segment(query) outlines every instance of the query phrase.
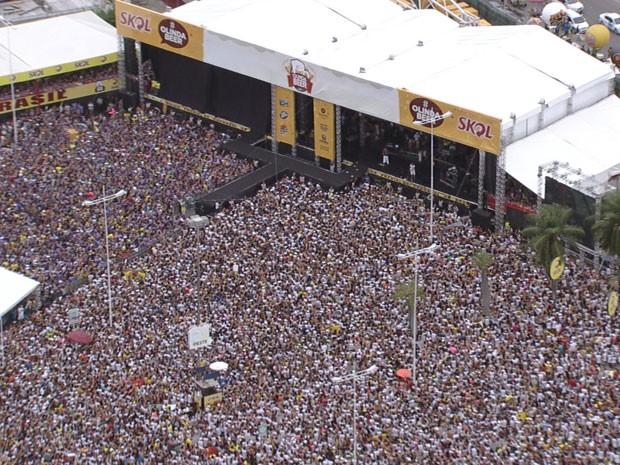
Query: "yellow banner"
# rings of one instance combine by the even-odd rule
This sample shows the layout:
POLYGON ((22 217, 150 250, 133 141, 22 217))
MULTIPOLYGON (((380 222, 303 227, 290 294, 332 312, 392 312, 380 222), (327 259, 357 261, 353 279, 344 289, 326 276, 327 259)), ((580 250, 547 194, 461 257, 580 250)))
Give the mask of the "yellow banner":
POLYGON ((117 52, 100 56, 78 61, 33 70, 0 77, 0 86, 9 85, 11 82, 16 83, 29 81, 31 80, 45 78, 69 72, 77 71, 113 63, 119 61, 117 52))
POLYGON ((314 98, 314 133, 315 153, 320 157, 332 160, 335 158, 335 135, 334 112, 334 104, 314 98))
POLYGON ((168 51, 186 56, 200 61, 204 61, 203 50, 203 29, 199 27, 172 19, 166 16, 139 6, 116 0, 115 6, 116 26, 119 35, 161 48, 168 51))
POLYGON ((500 119, 492 117, 479 113, 414 94, 404 90, 399 90, 399 112, 400 124, 411 128, 430 133, 431 129, 435 135, 498 155, 500 151, 501 123, 500 119), (451 115, 443 119, 437 118, 449 111, 451 115), (414 124, 415 120, 426 124, 414 124), (434 120, 434 126, 429 122, 434 120))
POLYGON ((276 86, 275 96, 276 128, 276 140, 279 142, 283 142, 294 146, 296 142, 295 131, 295 96, 292 90, 276 86))
MULTIPOLYGON (((15 108, 18 111, 43 105, 58 103, 101 93, 118 90, 118 79, 108 79, 101 81, 93 82, 78 86, 70 87, 63 89, 57 89, 25 96, 21 96, 15 99, 15 108)), ((12 99, 0 101, 0 114, 8 113, 12 111, 12 99)))

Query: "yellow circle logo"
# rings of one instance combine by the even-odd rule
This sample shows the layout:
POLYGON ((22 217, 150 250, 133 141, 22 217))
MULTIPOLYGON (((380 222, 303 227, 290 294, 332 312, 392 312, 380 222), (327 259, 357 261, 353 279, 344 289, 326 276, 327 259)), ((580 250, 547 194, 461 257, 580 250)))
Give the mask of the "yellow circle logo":
POLYGON ((551 263, 550 265, 549 272, 551 279, 556 280, 560 278, 564 270, 564 262, 562 261, 562 257, 557 256, 559 257, 554 258, 551 263))

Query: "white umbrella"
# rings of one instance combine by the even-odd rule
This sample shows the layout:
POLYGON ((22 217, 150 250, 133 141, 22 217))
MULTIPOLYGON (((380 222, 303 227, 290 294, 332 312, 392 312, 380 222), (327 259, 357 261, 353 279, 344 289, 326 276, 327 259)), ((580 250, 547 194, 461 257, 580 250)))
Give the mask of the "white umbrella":
POLYGON ((222 372, 227 370, 229 365, 225 362, 217 361, 219 362, 214 362, 209 365, 209 368, 213 371, 222 372))

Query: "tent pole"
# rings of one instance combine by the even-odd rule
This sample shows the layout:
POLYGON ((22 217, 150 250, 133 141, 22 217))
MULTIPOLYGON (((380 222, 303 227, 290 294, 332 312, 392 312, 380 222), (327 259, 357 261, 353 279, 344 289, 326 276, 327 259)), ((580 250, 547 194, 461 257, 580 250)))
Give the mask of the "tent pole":
POLYGON ((3 368, 5 365, 5 359, 4 340, 3 321, 3 317, 0 317, 0 326, 1 342, 2 362, 3 368))

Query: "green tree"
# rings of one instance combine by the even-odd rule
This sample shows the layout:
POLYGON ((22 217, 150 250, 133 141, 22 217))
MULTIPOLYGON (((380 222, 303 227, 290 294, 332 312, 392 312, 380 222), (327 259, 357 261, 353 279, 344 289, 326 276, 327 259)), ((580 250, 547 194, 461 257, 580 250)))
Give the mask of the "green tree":
POLYGON ((523 236, 530 239, 527 245, 534 249, 536 253, 536 261, 545 268, 548 274, 551 261, 556 257, 564 257, 564 241, 570 245, 576 245, 576 239, 585 235, 583 228, 579 226, 573 226, 568 224, 573 211, 569 208, 555 203, 553 204, 543 204, 537 214, 527 216, 531 225, 526 228, 522 231, 523 236))
MULTIPOLYGON (((608 255, 616 257, 616 259, 620 259, 620 191, 616 191, 605 196, 602 201, 600 216, 592 227, 592 231, 596 240, 600 242, 600 246, 608 255)), ((620 265, 618 268, 619 279, 620 277, 620 265)))
POLYGON ((490 314, 490 292, 488 280, 488 270, 493 262, 493 256, 485 250, 480 249, 473 257, 473 263, 481 272, 481 298, 484 314, 488 317, 490 314))

